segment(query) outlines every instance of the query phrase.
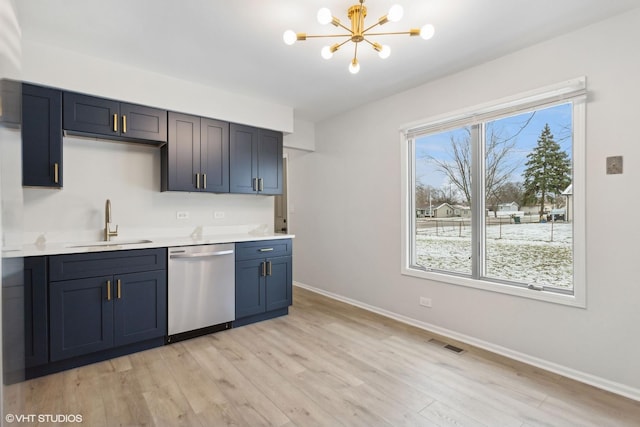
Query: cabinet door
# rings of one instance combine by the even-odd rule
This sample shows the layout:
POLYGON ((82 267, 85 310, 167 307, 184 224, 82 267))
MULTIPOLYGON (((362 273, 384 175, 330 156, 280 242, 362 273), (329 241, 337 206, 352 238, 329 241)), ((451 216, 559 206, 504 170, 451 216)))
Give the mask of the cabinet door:
POLYGON ((167 331, 167 294, 166 271, 150 271, 152 272, 134 273, 114 276, 114 324, 115 330, 114 341, 116 346, 129 344, 153 338, 165 336, 167 331))
POLYGON ((46 257, 28 257, 24 259, 24 290, 25 360, 25 365, 27 368, 48 363, 49 354, 48 341, 48 324, 47 291, 48 287, 46 265, 46 257))
POLYGON ((120 131, 123 138, 127 138, 161 142, 167 142, 167 111, 149 107, 125 103, 121 103, 120 106, 120 131))
POLYGON ((74 131, 81 133, 94 134, 99 134, 107 136, 116 136, 120 135, 119 102, 102 98, 95 97, 69 92, 64 92, 63 97, 63 121, 65 130, 74 131))
POLYGON ((258 150, 258 168, 257 175, 260 179, 260 194, 277 195, 282 194, 283 188, 283 148, 282 133, 280 132, 265 130, 260 131, 258 150))
POLYGON ((24 264, 22 258, 2 258, 2 308, 1 312, 2 316, 1 324, 2 328, 2 379, 5 385, 24 380, 25 376, 25 324, 24 320, 26 315, 25 284, 24 264))
POLYGON ((229 123, 218 121, 216 120, 201 118, 201 125, 200 164, 200 172, 204 175, 202 189, 207 192, 214 192, 218 193, 229 192, 229 123))
POLYGON ((251 127, 231 123, 230 126, 230 193, 256 193, 257 189, 258 149, 257 149, 259 134, 259 129, 251 127))
POLYGON ((169 126, 168 143, 163 149, 162 155, 163 191, 196 191, 196 174, 200 172, 200 117, 170 112, 169 117, 169 126))
POLYGON ((289 307, 292 303, 292 257, 282 257, 278 258, 270 258, 266 261, 268 263, 265 289, 266 295, 266 311, 289 307))
POLYGON ((50 283, 50 361, 55 361, 99 351, 113 347, 114 342, 113 309, 114 295, 111 276, 80 279, 50 283))
POLYGON ((265 299, 265 282, 262 271, 263 260, 250 260, 248 261, 236 262, 236 319, 238 319, 260 313, 264 313, 266 308, 265 299))
POLYGON ((62 187, 62 96, 61 91, 27 84, 23 84, 22 95, 22 117, 23 185, 29 186, 62 187))

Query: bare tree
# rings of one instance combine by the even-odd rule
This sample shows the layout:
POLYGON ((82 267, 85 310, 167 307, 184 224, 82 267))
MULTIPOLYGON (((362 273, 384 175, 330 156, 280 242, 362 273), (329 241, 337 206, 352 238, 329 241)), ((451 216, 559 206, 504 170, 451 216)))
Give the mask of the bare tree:
MULTIPOLYGON (((534 111, 513 135, 504 136, 502 129, 498 129, 491 123, 487 124, 486 129, 487 135, 485 145, 485 200, 489 200, 491 194, 496 194, 497 190, 510 181, 512 174, 520 166, 518 161, 508 161, 517 143, 516 138, 529 123, 534 115, 534 111)), ((465 136, 458 138, 452 136, 450 140, 449 159, 438 159, 432 156, 426 157, 434 163, 437 169, 444 173, 449 181, 457 187, 464 197, 467 204, 471 205, 471 165, 472 161, 471 144, 471 127, 465 127, 465 136)))

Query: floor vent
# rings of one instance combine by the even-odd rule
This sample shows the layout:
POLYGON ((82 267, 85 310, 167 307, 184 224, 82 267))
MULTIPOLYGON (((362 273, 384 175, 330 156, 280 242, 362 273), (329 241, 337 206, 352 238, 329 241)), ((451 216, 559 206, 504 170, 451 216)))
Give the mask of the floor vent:
POLYGON ((449 350, 458 354, 460 354, 465 351, 464 350, 455 346, 448 344, 444 346, 444 348, 449 350))
POLYGON ((465 352, 465 350, 463 349, 439 340, 437 339, 429 339, 428 343, 448 350, 453 352, 457 354, 461 354, 465 352))

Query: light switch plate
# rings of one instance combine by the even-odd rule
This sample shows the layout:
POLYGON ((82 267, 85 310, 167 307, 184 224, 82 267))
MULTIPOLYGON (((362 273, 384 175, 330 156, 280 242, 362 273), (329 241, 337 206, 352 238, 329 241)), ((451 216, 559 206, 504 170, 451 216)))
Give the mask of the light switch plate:
POLYGON ((606 174, 623 174, 623 156, 611 156, 606 158, 606 174))

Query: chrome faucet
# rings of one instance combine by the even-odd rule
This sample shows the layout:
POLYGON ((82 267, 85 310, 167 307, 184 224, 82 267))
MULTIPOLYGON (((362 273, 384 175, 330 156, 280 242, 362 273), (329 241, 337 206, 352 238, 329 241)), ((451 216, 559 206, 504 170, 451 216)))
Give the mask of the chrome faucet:
POLYGON ((110 241, 111 237, 116 237, 118 234, 118 224, 115 228, 115 231, 111 231, 111 203, 109 199, 107 199, 105 209, 105 222, 104 237, 105 241, 110 241))

